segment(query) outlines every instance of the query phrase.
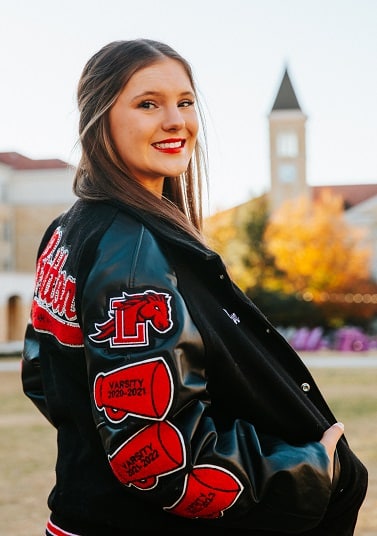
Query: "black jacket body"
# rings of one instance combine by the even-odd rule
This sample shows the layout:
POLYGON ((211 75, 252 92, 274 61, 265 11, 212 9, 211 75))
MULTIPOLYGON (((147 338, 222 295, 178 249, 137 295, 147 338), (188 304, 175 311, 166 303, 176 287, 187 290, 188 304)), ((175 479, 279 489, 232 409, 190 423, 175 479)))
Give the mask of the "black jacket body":
POLYGON ((247 297, 232 283, 219 256, 168 224, 122 204, 79 201, 48 228, 39 249, 31 323, 26 330, 22 373, 25 392, 57 429, 58 447, 55 484, 48 501, 54 521, 64 530, 85 536, 120 536, 164 531, 168 534, 251 535, 295 534, 326 536, 351 536, 367 486, 367 471, 342 438, 338 445, 333 483, 328 476, 329 459, 319 441, 323 433, 336 420, 311 375, 295 352, 247 297))

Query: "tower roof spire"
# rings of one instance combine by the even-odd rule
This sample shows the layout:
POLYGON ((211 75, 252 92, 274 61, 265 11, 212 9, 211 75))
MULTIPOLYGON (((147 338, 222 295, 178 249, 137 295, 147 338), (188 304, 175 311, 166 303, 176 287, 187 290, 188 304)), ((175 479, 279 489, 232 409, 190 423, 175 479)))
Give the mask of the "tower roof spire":
POLYGON ((289 76, 287 66, 284 72, 284 74, 271 111, 284 110, 301 110, 301 108, 298 101, 294 90, 289 76))

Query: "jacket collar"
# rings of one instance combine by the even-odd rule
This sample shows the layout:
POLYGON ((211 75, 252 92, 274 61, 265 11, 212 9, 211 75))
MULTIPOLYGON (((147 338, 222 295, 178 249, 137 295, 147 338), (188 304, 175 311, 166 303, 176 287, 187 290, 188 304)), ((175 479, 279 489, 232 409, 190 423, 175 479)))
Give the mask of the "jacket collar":
POLYGON ((204 260, 214 260, 219 258, 218 254, 204 245, 193 237, 189 235, 166 220, 163 220, 148 212, 128 205, 117 200, 112 200, 108 202, 114 206, 127 213, 142 223, 157 237, 172 245, 189 251, 194 254, 199 256, 204 260))

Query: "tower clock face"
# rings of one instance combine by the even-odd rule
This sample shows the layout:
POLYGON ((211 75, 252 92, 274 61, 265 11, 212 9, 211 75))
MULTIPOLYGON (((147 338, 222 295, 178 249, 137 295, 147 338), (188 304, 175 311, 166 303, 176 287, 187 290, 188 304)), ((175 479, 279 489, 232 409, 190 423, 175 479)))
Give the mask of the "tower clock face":
POLYGON ((284 164, 280 164, 278 168, 278 178, 280 182, 282 182, 287 183, 296 181, 297 177, 297 169, 294 163, 284 163, 284 164))

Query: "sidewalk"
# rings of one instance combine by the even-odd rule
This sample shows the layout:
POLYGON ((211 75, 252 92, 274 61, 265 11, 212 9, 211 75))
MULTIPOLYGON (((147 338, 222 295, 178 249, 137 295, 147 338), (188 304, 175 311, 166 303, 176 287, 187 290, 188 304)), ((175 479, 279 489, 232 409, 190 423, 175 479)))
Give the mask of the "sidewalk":
POLYGON ((359 352, 345 352, 329 351, 307 352, 299 352, 300 356, 308 368, 327 368, 325 367, 334 368, 377 368, 377 353, 376 349, 371 351, 359 352))
POLYGON ((3 356, 14 356, 12 355, 18 356, 20 355, 23 347, 23 341, 12 341, 7 343, 1 342, 0 345, 0 358, 3 356))
MULTIPOLYGON (((372 351, 358 352, 341 352, 329 351, 307 352, 300 352, 299 355, 309 369, 316 368, 377 368, 377 350, 372 351)), ((20 364, 20 354, 15 355, 5 354, 4 353, 3 358, 0 354, 0 372, 19 370, 20 364)))

